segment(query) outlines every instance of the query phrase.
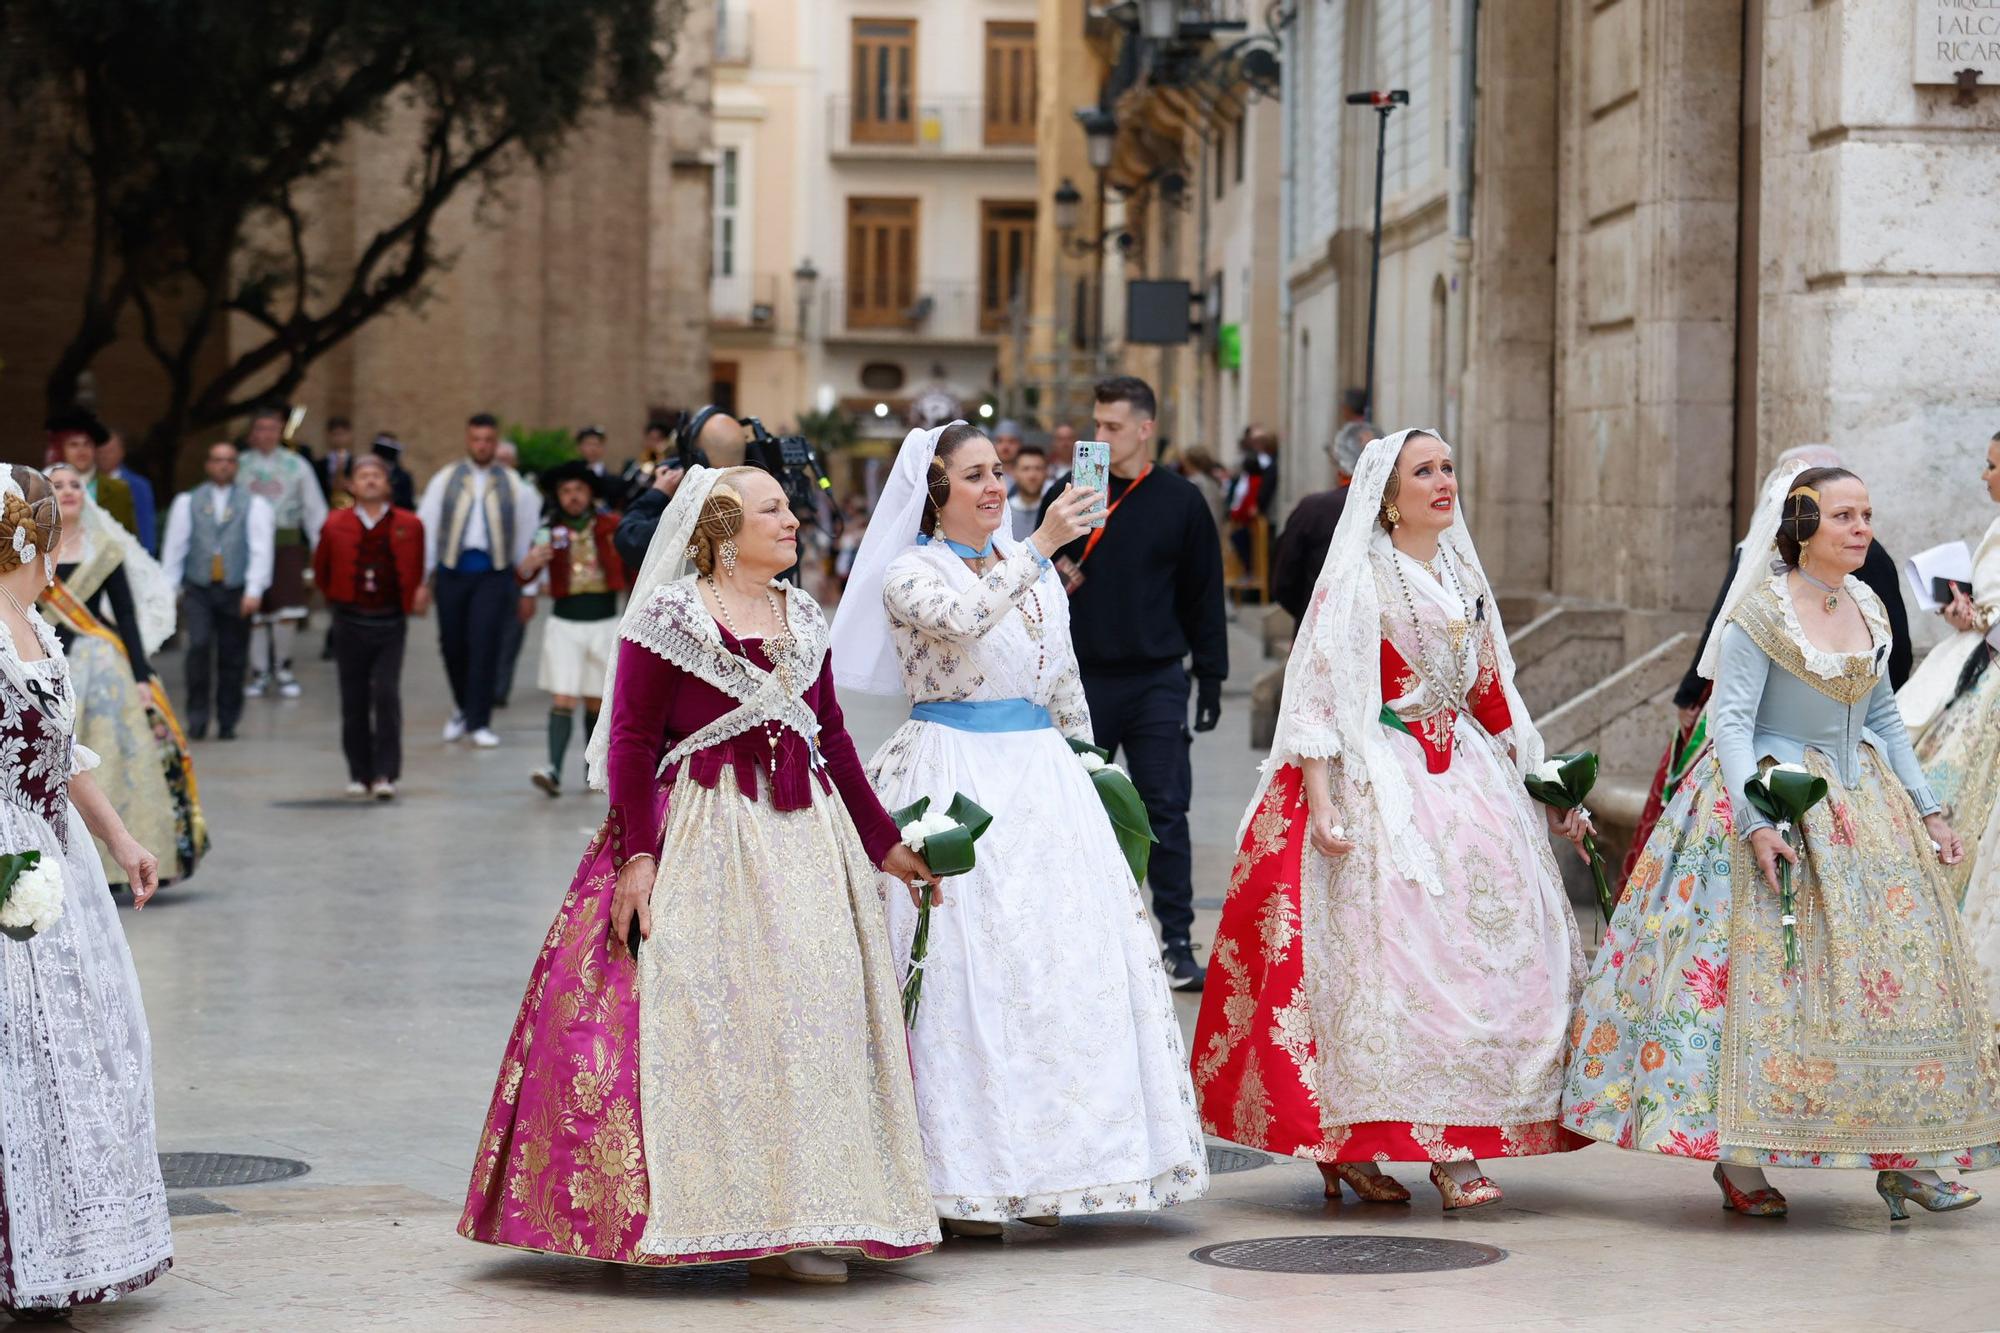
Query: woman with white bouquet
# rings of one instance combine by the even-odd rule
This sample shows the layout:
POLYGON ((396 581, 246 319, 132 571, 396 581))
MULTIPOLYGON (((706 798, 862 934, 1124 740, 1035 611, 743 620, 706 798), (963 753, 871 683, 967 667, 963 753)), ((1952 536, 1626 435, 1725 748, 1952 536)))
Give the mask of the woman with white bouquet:
MULTIPOLYGON (((1085 764, 1065 738, 1088 742, 1092 728, 1068 629, 1068 600, 1049 563, 1056 550, 1089 530, 1082 516, 1100 497, 1074 489, 1059 497, 1026 543, 1007 531, 1006 479, 991 441, 960 422, 908 434, 863 542, 833 628, 834 673, 845 687, 910 698, 913 716, 871 759, 870 777, 890 808, 962 794, 992 815, 971 872, 945 882, 943 905, 932 908, 922 998, 909 1038, 933 1202, 948 1231, 993 1236, 1008 1219, 1052 1225, 1061 1215, 1156 1209, 1195 1198, 1206 1189, 1206 1159, 1172 1001, 1138 885, 1085 764)), ((889 894, 890 926, 898 958, 908 958, 919 911, 903 893, 889 894)))
POLYGON ((0 1118, 0 1309, 23 1318, 57 1318, 74 1305, 112 1300, 149 1283, 171 1263, 171 1235, 156 1154, 149 1039, 136 977, 93 837, 103 843, 127 875, 138 907, 158 888, 158 862, 129 833, 88 772, 97 757, 75 740, 76 699, 59 641, 32 606, 51 580, 61 525, 50 481, 25 466, 0 466, 0 805, 0 860, 7 867, 0 915, 0 1118))
POLYGON ((1712 751, 1696 762, 1637 861, 1570 1029, 1563 1121, 1572 1130, 1628 1149, 1710 1161, 1727 1209, 1755 1216, 1782 1216, 1788 1204, 1762 1173, 1766 1166, 1877 1169, 1877 1189, 1898 1221, 1911 1201, 1934 1213, 1970 1206, 1981 1196, 1938 1169, 1977 1169, 2000 1162, 2000 1077, 1985 996, 1958 922, 1946 872, 1964 853, 1916 761, 1885 672, 1892 636, 1879 599, 1855 576, 1871 545, 1872 511, 1863 482, 1840 467, 1784 468, 1766 489, 1698 670, 1715 684, 1709 708, 1712 751))
POLYGON ((1543 744, 1513 683, 1514 666, 1497 605, 1462 516, 1452 450, 1435 433, 1407 429, 1366 446, 1287 666, 1282 707, 1262 787, 1246 810, 1195 1038, 1194 1075, 1206 1128, 1233 1141, 1318 1162, 1329 1199, 1346 1187, 1368 1203, 1407 1203, 1411 1194, 1377 1164, 1423 1162, 1446 1210, 1489 1206, 1503 1197, 1481 1160, 1557 1153, 1584 1144, 1558 1126, 1565 1027, 1583 974, 1580 941, 1547 833, 1552 825, 1579 843, 1591 828, 1581 810, 1545 816, 1531 800, 1523 779, 1543 761, 1543 744))

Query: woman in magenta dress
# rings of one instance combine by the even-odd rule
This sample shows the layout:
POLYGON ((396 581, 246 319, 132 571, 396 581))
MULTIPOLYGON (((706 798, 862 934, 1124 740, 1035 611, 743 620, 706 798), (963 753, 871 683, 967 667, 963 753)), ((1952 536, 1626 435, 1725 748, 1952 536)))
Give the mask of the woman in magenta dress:
POLYGON ((591 780, 609 788, 610 806, 544 944, 502 1065, 459 1230, 476 1241, 615 1262, 669 1266, 751 1259, 753 1270, 804 1281, 843 1281, 845 1253, 894 1260, 927 1252, 937 1241, 876 867, 912 884, 929 875, 870 789, 834 696, 824 615, 808 595, 773 580, 795 561, 797 524, 776 481, 756 469, 690 470, 656 535, 622 625, 619 653, 605 683, 610 723, 590 742, 591 780))

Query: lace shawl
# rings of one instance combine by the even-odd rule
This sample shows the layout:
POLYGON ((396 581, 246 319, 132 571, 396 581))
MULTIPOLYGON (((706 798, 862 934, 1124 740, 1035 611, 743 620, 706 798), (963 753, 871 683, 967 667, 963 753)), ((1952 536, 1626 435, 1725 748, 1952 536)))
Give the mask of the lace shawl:
POLYGON ((773 667, 767 672, 725 646, 718 626, 702 600, 693 575, 660 586, 641 607, 626 616, 620 635, 738 700, 740 705, 682 740, 662 757, 661 772, 699 751, 771 723, 782 724, 813 744, 816 759, 819 718, 802 696, 822 671, 828 649, 828 626, 820 606, 804 591, 774 582, 784 601, 790 638, 785 644, 764 643, 773 667))

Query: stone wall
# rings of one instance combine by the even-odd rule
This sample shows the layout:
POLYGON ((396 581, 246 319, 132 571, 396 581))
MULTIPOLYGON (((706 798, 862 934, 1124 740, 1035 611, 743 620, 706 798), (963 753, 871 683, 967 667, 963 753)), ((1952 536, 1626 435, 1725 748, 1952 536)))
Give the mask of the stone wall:
MULTIPOLYGON (((1881 540, 1899 557, 1952 538, 1975 541, 1992 515, 1978 481, 1986 446, 2000 419, 2000 193, 1994 189, 1994 154, 2000 143, 2000 92, 1983 84, 1970 108, 1955 105, 1954 90, 1910 83, 1913 6, 1888 0, 1855 0, 1835 6, 1796 0, 1765 0, 1765 74, 1757 412, 1763 462, 1791 443, 1830 441, 1870 484, 1881 540)), ((1937 634, 1935 618, 1917 617, 1923 642, 1937 634)))

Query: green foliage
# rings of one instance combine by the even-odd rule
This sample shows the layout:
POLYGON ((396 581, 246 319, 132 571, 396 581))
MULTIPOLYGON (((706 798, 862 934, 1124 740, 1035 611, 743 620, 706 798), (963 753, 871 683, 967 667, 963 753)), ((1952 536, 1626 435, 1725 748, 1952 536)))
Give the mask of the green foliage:
POLYGON ((539 475, 560 464, 580 456, 570 431, 561 427, 531 429, 520 423, 508 423, 502 433, 502 438, 513 442, 517 447, 519 458, 519 471, 528 476, 539 475))
POLYGON ((447 261, 433 228, 442 208, 463 189, 487 186, 509 167, 549 161, 582 118, 596 107, 641 111, 653 101, 688 0, 371 0, 14 0, 0 9, 0 89, 49 150, 56 213, 92 256, 72 328, 45 390, 51 407, 73 401, 83 374, 106 348, 135 330, 167 381, 159 417, 138 450, 157 477, 170 473, 172 450, 186 431, 228 423, 264 397, 289 397, 314 361, 385 310, 421 301, 429 277, 447 261), (381 171, 366 200, 381 229, 338 246, 321 239, 310 185, 340 161, 342 147, 360 132, 383 128, 394 118, 411 155, 402 172, 381 171), (215 347, 233 318, 240 328, 227 357, 215 347))
POLYGON ((798 432, 827 453, 852 444, 858 437, 858 429, 852 416, 835 408, 824 412, 802 411, 797 415, 798 432))

